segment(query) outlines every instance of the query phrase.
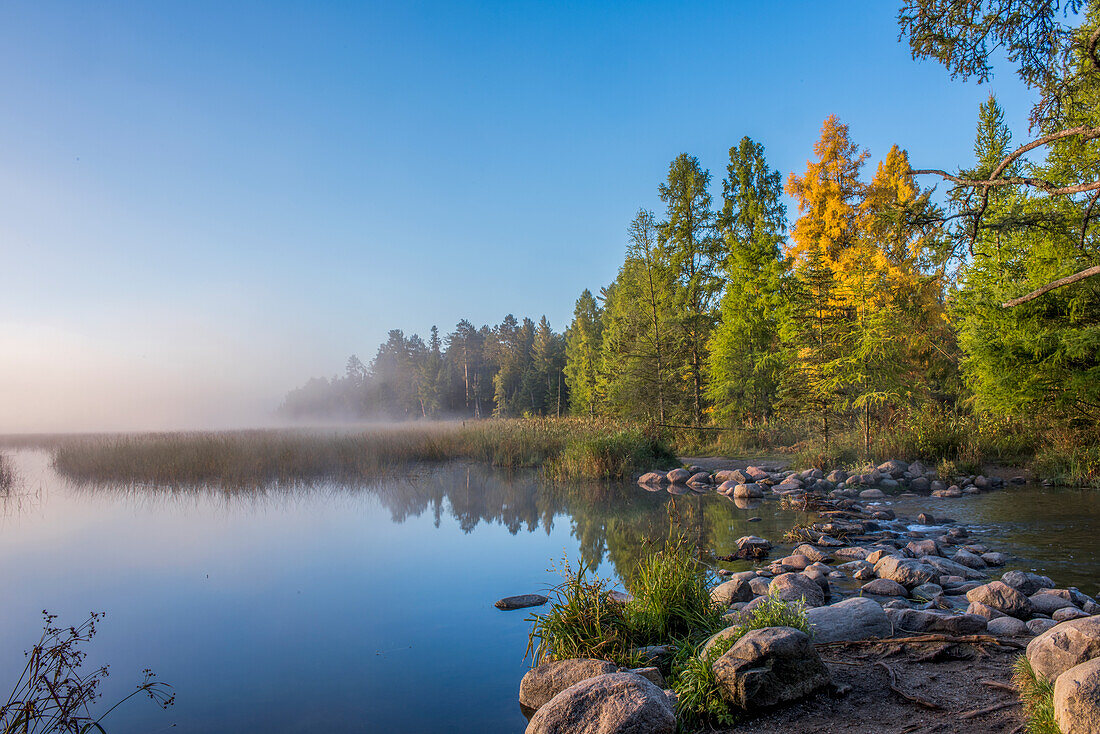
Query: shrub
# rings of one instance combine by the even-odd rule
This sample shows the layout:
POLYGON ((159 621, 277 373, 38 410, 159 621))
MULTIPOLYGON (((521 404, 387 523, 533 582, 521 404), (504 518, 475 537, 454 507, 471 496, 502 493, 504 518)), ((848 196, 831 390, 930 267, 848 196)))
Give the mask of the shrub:
POLYGON ((657 438, 645 435, 637 430, 624 430, 611 434, 598 434, 579 437, 568 442, 559 455, 549 460, 546 467, 549 476, 559 479, 628 479, 637 471, 672 465, 677 461, 675 455, 657 438))

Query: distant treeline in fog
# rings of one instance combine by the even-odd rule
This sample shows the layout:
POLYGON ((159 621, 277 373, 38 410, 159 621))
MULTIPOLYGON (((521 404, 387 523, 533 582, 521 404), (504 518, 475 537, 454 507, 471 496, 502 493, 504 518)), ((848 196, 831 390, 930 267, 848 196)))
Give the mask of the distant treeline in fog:
POLYGON ((529 317, 520 321, 510 314, 498 325, 477 327, 462 319, 452 332, 442 337, 434 325, 426 342, 416 334, 406 337, 402 330, 393 329, 367 365, 354 354, 348 359, 344 374, 312 379, 287 395, 279 412, 290 418, 330 417, 398 419, 467 416, 472 417, 542 415, 561 415, 567 411, 568 399, 565 376, 565 337, 553 331, 545 315, 537 324, 529 317))

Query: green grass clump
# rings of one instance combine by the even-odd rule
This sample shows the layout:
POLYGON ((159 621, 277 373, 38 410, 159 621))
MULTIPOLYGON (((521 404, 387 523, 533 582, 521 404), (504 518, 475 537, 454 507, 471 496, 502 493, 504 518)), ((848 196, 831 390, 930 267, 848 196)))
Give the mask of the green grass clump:
POLYGON ((590 567, 582 564, 575 572, 566 561, 562 570, 564 581, 552 589, 549 613, 532 616, 533 627, 530 634, 527 654, 532 656, 535 664, 548 660, 557 660, 573 658, 591 658, 611 661, 624 667, 636 662, 633 650, 633 637, 626 603, 610 598, 611 583, 592 572, 590 567))
POLYGON ((706 570, 696 560, 694 547, 680 538, 670 540, 663 549, 643 560, 631 581, 630 589, 634 599, 629 605, 628 612, 634 638, 639 644, 662 644, 672 639, 696 638, 708 636, 724 627, 722 617, 726 610, 710 598, 711 587, 706 570))
POLYGON ((607 434, 595 434, 577 437, 566 444, 561 453, 547 462, 546 471, 551 477, 561 479, 628 479, 638 471, 675 465, 677 461, 675 454, 657 438, 634 429, 607 434))
POLYGON ((1026 734, 1062 734, 1054 718, 1054 683, 1037 674, 1024 654, 1017 658, 1014 665, 1012 681, 1019 689, 1026 719, 1025 728, 1026 734))
POLYGON ((773 627, 791 627, 812 635, 804 601, 786 602, 770 594, 755 607, 747 620, 735 626, 732 634, 716 641, 704 654, 702 649, 705 643, 681 646, 673 667, 671 685, 678 695, 677 713, 681 726, 694 730, 699 730, 717 725, 730 726, 736 722, 738 712, 721 693, 713 668, 714 662, 746 634, 752 630, 773 627))

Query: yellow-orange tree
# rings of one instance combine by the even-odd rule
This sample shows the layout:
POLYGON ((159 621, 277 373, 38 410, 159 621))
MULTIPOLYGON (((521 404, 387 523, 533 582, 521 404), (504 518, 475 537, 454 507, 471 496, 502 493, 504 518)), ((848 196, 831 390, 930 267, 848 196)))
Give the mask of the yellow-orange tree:
POLYGON ((866 453, 870 453, 872 422, 892 409, 909 403, 929 390, 925 372, 940 339, 951 343, 943 311, 943 267, 936 254, 937 229, 921 223, 927 222, 928 196, 913 184, 905 152, 893 146, 868 185, 859 178, 868 154, 850 139, 848 127, 831 115, 823 124, 822 133, 803 176, 791 174, 786 190, 798 202, 799 216, 793 228, 787 254, 792 266, 792 317, 783 332, 788 362, 783 394, 788 402, 819 415, 827 443, 830 418, 838 414, 857 415, 863 426, 866 453))

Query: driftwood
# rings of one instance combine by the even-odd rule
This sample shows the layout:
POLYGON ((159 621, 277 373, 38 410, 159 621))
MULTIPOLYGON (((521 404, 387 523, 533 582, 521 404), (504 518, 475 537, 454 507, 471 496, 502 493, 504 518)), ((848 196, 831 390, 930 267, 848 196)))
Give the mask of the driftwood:
POLYGON ((981 684, 989 687, 1001 689, 1015 694, 1019 694, 1019 689, 1015 686, 1003 682, 988 680, 980 680, 981 684))
POLYGON ((987 644, 1018 649, 1024 649, 1025 645, 1011 640, 1001 639, 988 635, 966 635, 958 636, 943 634, 922 634, 907 637, 842 641, 816 644, 818 649, 827 649, 835 647, 860 646, 872 646, 916 644, 940 644, 945 643, 968 644, 987 644))

